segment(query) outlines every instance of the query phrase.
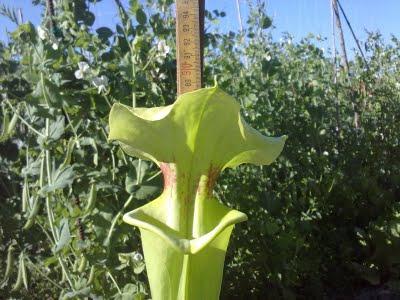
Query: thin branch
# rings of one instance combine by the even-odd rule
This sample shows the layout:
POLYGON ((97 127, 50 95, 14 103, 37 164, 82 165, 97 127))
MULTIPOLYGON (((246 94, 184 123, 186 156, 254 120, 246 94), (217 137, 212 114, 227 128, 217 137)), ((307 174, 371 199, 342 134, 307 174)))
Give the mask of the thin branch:
POLYGON ((0 15, 1 15, 8 18, 10 21, 14 23, 18 26, 20 25, 15 9, 11 9, 11 8, 3 4, 0 7, 0 15))
POLYGON ((60 289, 62 289, 64 288, 50 278, 43 272, 41 271, 39 267, 37 267, 35 263, 27 256, 26 257, 33 268, 42 276, 47 280, 52 283, 52 284, 60 289))
MULTIPOLYGON (((119 220, 123 213, 126 208, 127 208, 134 198, 133 195, 130 195, 130 196, 124 204, 123 206, 114 218, 106 238, 104 241, 103 245, 108 247, 111 240, 114 229, 118 220, 119 220)), ((139 176, 138 177, 139 179, 139 176)))
POLYGON ((107 273, 110 278, 113 282, 117 289, 119 294, 120 294, 121 296, 122 292, 115 279, 109 270, 108 272, 107 270, 107 273))

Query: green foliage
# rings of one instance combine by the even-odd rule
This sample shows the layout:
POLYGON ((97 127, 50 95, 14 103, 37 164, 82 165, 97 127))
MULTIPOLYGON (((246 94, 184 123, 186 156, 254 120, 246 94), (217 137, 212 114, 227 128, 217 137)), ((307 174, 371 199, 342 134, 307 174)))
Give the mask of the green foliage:
POLYGON ((370 70, 368 72, 357 55, 351 66, 351 78, 339 71, 338 82, 334 84, 332 64, 310 37, 297 44, 291 43, 290 37, 280 43, 273 43, 268 35, 260 34, 248 39, 247 47, 237 49, 234 55, 227 56, 223 64, 217 64, 221 59, 217 51, 232 47, 240 41, 223 38, 219 49, 206 54, 209 59, 215 53, 208 65, 218 69, 221 85, 232 93, 240 95, 249 123, 268 134, 289 133, 291 137, 280 159, 269 168, 242 167, 219 181, 221 200, 249 213, 249 224, 235 233, 230 262, 226 273, 225 290, 230 289, 225 299, 242 298, 250 294, 260 297, 266 293, 273 297, 292 298, 301 295, 306 299, 342 295, 353 297, 366 285, 393 287, 399 282, 399 237, 395 227, 399 222, 399 124, 397 120, 400 114, 398 72, 389 66, 397 59, 398 40, 394 38, 391 45, 383 45, 379 37, 372 35, 367 42, 370 70), (354 110, 359 113, 360 125, 357 129, 354 125, 354 110), (238 61, 237 56, 248 59, 238 61), (235 283, 240 281, 241 289, 235 283))
POLYGON ((9 20, 17 25, 19 25, 19 20, 17 16, 17 12, 13 9, 9 7, 4 4, 0 4, 0 15, 2 15, 8 18, 9 20))
MULTIPOLYGON (((218 182, 217 196, 224 204, 246 212, 250 220, 236 229, 227 257, 221 298, 225 299, 264 298, 308 299, 338 296, 354 298, 362 288, 377 286, 399 291, 400 148, 398 139, 400 112, 399 61, 400 41, 395 38, 385 45, 378 34, 371 34, 365 45, 369 70, 364 67, 362 59, 356 55, 350 66, 350 76, 340 71, 334 84, 332 62, 318 46, 318 39, 308 38, 294 44, 289 35, 281 42, 273 42, 268 31, 269 19, 262 6, 254 6, 244 34, 218 32, 211 24, 205 36, 205 78, 208 86, 212 85, 215 74, 221 88, 240 101, 245 121, 266 135, 290 134, 290 138, 281 157, 268 168, 243 166, 225 172, 218 182), (359 117, 359 127, 354 126, 355 111, 359 117)), ((107 144, 107 116, 113 103, 117 101, 130 106, 150 107, 170 104, 175 100, 174 19, 170 0, 148 1, 145 7, 142 1, 130 1, 129 11, 119 6, 121 21, 115 28, 93 28, 94 16, 85 1, 58 1, 53 29, 45 17, 39 31, 31 23, 22 24, 10 37, 10 45, 0 45, 1 142, 0 147, 0 245, 1 254, 0 273, 8 275, 0 286, 2 298, 22 298, 26 295, 24 277, 31 299, 89 297, 144 299, 149 297, 145 271, 140 257, 141 247, 137 232, 122 222, 122 214, 143 205, 158 194, 162 182, 157 168, 150 163, 140 167, 139 161, 125 156, 116 144, 107 144), (157 46, 163 40, 171 48, 157 46), (18 280, 19 291, 12 291, 18 280)), ((214 23, 226 14, 207 11, 208 22, 214 23)))
MULTIPOLYGON (((35 290, 39 300, 47 293, 65 299, 87 296, 105 298, 142 299, 148 292, 143 260, 138 262, 133 273, 123 267, 125 263, 119 260, 119 254, 141 251, 140 242, 130 228, 122 223, 122 215, 126 210, 140 206, 160 190, 161 180, 158 170, 152 165, 125 156, 118 146, 107 142, 108 129, 107 118, 112 103, 119 101, 126 104, 151 105, 172 101, 173 95, 160 99, 160 90, 175 90, 175 81, 158 78, 166 71, 165 65, 172 66, 172 56, 158 50, 159 37, 151 34, 151 27, 146 27, 145 7, 139 5, 136 10, 139 29, 126 21, 131 16, 121 8, 121 24, 117 25, 116 32, 106 27, 90 30, 94 18, 85 1, 64 1, 53 18, 54 28, 46 18, 39 29, 29 23, 23 24, 11 34, 12 42, 6 47, 1 48, 1 64, 2 148, 1 194, 2 212, 5 218, 1 225, 1 236, 7 248, 14 238, 17 242, 10 253, 15 257, 21 252, 24 264, 15 260, 9 264, 7 278, 2 279, 2 295, 17 297, 26 276, 30 277, 27 288, 35 290), (131 172, 137 168, 141 170, 132 178, 131 172), (13 264, 22 272, 11 272, 13 264)), ((158 15, 168 27, 164 34, 173 35, 172 11, 169 6, 166 12, 158 15)))

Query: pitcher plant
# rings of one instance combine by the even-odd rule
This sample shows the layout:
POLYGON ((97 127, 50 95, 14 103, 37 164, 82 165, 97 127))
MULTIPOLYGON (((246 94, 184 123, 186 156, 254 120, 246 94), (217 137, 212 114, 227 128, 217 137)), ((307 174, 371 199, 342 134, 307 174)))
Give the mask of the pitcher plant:
POLYGON ((110 129, 109 140, 117 140, 128 155, 152 161, 158 165, 164 176, 164 189, 159 197, 147 204, 124 215, 123 220, 128 224, 139 227, 151 292, 154 300, 174 300, 178 299, 203 300, 218 299, 222 280, 224 260, 230 236, 234 225, 247 219, 245 214, 221 204, 213 195, 213 187, 219 174, 226 168, 233 168, 244 163, 263 165, 271 164, 282 151, 287 136, 266 137, 248 125, 240 114, 240 107, 236 100, 217 87, 205 88, 180 95, 174 104, 168 106, 149 108, 132 108, 116 102, 111 109, 109 120, 110 129))

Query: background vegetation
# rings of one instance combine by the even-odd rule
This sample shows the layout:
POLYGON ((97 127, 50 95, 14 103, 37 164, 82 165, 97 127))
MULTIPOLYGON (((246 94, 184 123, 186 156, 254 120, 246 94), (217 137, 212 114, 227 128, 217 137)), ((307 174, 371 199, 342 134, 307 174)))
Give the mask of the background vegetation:
MULTIPOLYGON (((365 45, 367 65, 356 52, 348 75, 317 45, 319 37, 308 37, 294 44, 289 35, 282 42, 273 42, 270 33, 271 22, 262 5, 253 5, 246 31, 223 33, 209 29, 205 37, 205 77, 207 85, 213 85, 215 75, 220 86, 240 101, 246 121, 267 135, 289 134, 289 139, 282 155, 273 165, 266 167, 242 166, 224 173, 216 190, 221 201, 248 214, 250 220, 235 229, 228 253, 221 297, 225 299, 289 299, 354 298, 390 290, 392 294, 400 295, 400 150, 399 146, 400 114, 400 41, 394 37, 389 43, 384 43, 378 34, 371 34, 365 45), (355 115, 360 117, 355 125, 355 115)), ((159 171, 153 164, 123 155, 117 144, 107 143, 108 108, 116 101, 135 106, 149 106, 169 104, 175 100, 176 83, 173 0, 148 0, 146 6, 132 0, 127 10, 116 0, 121 19, 116 28, 93 28, 94 16, 88 9, 87 0, 57 1, 53 16, 49 10, 38 29, 30 23, 21 24, 11 35, 9 44, 0 46, 1 143, 0 148, 0 274, 5 274, 0 286, 2 298, 33 299, 77 298, 110 299, 145 299, 150 298, 138 232, 121 221, 122 214, 154 198, 162 185, 159 171)), ((207 22, 210 26, 226 15, 222 11, 206 12, 207 22)), ((1 13, 18 22, 14 14, 4 8, 1 13)))

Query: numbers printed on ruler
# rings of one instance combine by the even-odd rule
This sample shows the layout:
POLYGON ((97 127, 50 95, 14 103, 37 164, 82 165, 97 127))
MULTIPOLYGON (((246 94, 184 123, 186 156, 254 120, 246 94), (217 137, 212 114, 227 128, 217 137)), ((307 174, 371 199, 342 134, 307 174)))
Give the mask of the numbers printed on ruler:
POLYGON ((198 0, 177 0, 177 53, 178 81, 178 93, 180 94, 201 88, 201 72, 200 41, 199 30, 200 26, 199 21, 199 5, 198 0))

